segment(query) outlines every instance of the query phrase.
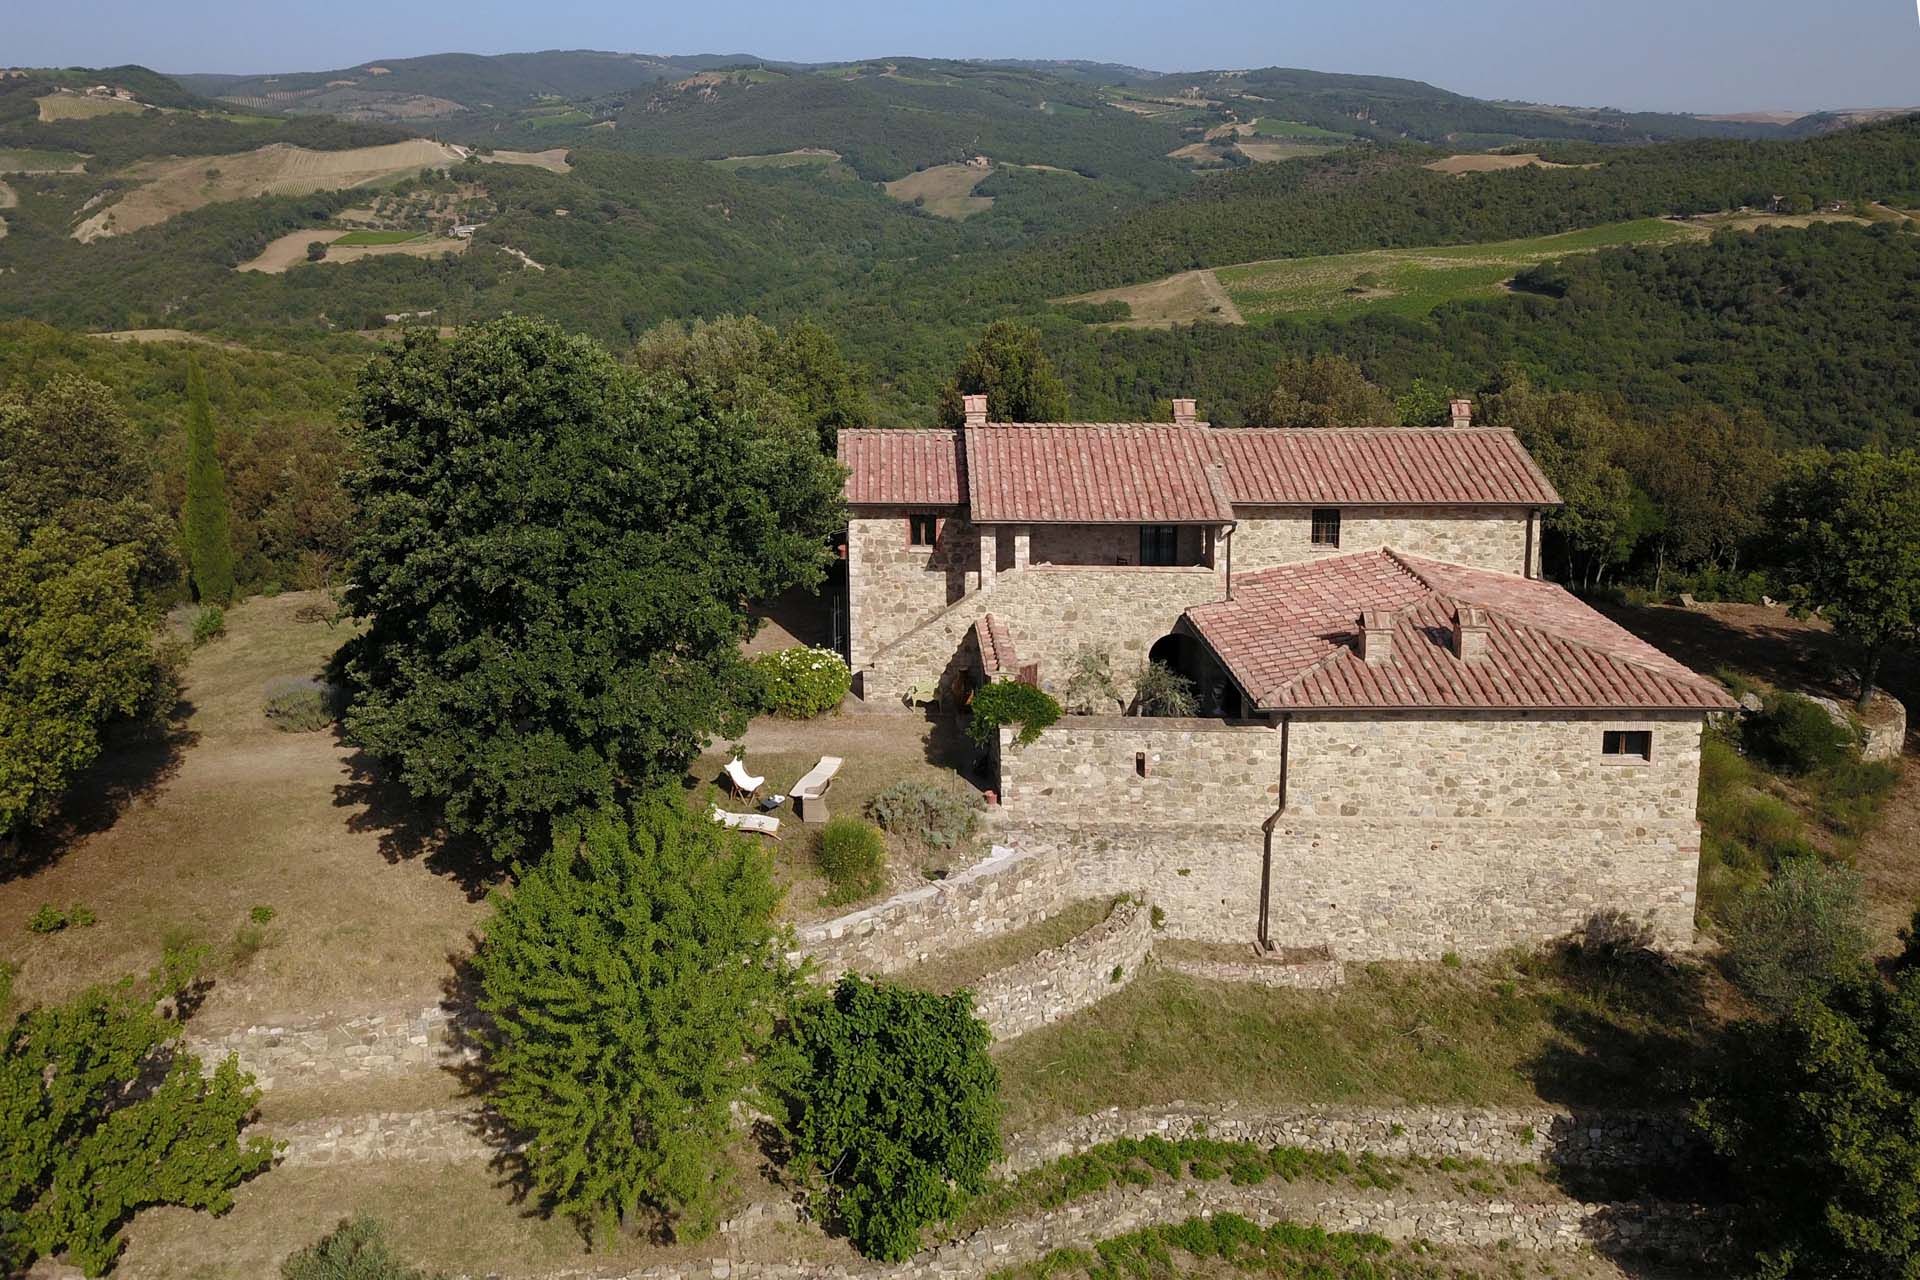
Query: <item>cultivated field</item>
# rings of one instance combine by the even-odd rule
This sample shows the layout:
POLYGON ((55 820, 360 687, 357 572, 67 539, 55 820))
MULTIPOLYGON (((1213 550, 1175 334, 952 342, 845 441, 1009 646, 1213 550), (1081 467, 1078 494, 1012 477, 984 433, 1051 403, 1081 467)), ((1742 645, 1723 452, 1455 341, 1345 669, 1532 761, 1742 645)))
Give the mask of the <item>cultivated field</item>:
POLYGON ((85 161, 88 157, 79 153, 53 150, 0 148, 0 174, 14 173, 29 174, 76 173, 83 171, 85 161))
POLYGON ((1349 311, 1373 306, 1415 316, 1458 298, 1493 294, 1521 268, 1568 255, 1619 246, 1673 243, 1705 236, 1712 229, 1709 224, 1646 219, 1556 235, 1485 244, 1367 252, 1263 261, 1181 274, 1145 284, 1099 291, 1059 300, 1077 302, 1125 301, 1133 310, 1129 325, 1148 328, 1195 322, 1238 323, 1284 313, 1349 311))
POLYGON ((1475 153, 1454 155, 1430 163, 1424 167, 1434 171, 1458 176, 1528 167, 1555 168, 1594 168, 1598 165, 1567 165, 1544 161, 1538 154, 1493 154, 1475 153))
POLYGON ((89 119, 118 114, 139 114, 150 108, 146 104, 115 98, 104 98, 69 92, 56 92, 36 99, 39 122, 50 122, 75 119, 89 119))
POLYGON ((918 202, 926 212, 942 217, 959 220, 991 208, 994 202, 992 197, 973 196, 973 189, 990 174, 991 168, 956 163, 932 167, 884 184, 886 192, 897 201, 912 204, 918 202))
POLYGON ((1256 163, 1269 163, 1322 154, 1335 149, 1334 145, 1320 145, 1299 142, 1269 141, 1241 136, 1236 143, 1236 149, 1256 163))
POLYGON ((414 173, 424 167, 443 167, 461 161, 462 151, 443 143, 420 139, 395 144, 338 151, 318 151, 277 143, 245 153, 142 161, 117 176, 143 184, 80 223, 71 234, 84 243, 154 225, 211 203, 277 194, 288 195, 367 185, 414 173))
POLYGON ((278 237, 253 259, 238 266, 236 270, 278 274, 309 261, 307 254, 309 244, 319 240, 330 245, 323 262, 336 264, 353 262, 369 257, 395 255, 431 257, 465 252, 471 242, 464 238, 441 237, 423 233, 374 231, 349 231, 335 228, 297 231, 278 237))

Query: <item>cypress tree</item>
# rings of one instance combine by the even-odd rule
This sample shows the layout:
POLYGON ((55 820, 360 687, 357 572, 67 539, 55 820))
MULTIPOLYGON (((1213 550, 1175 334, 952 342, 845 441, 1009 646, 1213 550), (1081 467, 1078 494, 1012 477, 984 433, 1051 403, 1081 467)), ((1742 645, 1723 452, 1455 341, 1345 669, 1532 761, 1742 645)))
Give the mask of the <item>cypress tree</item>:
POLYGON ((223 605, 231 601, 235 587, 229 525, 229 506, 222 473, 214 451, 213 432, 204 377, 195 358, 189 357, 187 380, 188 404, 188 459, 187 492, 184 516, 185 540, 191 584, 195 598, 201 602, 223 605))

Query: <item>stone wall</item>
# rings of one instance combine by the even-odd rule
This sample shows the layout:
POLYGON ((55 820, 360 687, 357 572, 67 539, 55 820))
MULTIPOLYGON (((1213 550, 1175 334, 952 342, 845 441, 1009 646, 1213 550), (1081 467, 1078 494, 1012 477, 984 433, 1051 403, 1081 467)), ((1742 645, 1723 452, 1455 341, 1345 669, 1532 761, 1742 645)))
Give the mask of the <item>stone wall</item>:
MULTIPOLYGON (((1070 566, 1137 566, 1141 564, 1141 526, 1136 524, 1108 525, 1042 525, 1030 526, 1029 562, 1035 565, 1070 566)), ((1207 526, 1178 526, 1177 545, 1179 563, 1193 565, 1204 563, 1210 551, 1211 531, 1207 526)))
POLYGON ((1342 507, 1339 548, 1314 547, 1311 542, 1311 509, 1302 507, 1236 507, 1240 522, 1232 536, 1232 568, 1236 575, 1322 556, 1390 547, 1414 555, 1509 573, 1522 573, 1525 568, 1527 513, 1524 509, 1464 507, 1422 509, 1412 513, 1406 508, 1342 507))
POLYGON ((1062 861, 995 845, 988 858, 946 879, 909 890, 870 907, 796 929, 796 956, 812 955, 822 978, 830 981, 850 969, 870 973, 887 973, 916 964, 960 947, 1035 923, 1058 912, 1067 902, 1090 895, 1071 883, 1069 866, 1062 861))
POLYGON ((1117 1139, 1159 1137, 1171 1141, 1197 1137, 1356 1155, 1476 1159, 1498 1164, 1546 1164, 1570 1168, 1651 1167, 1687 1162, 1701 1153, 1698 1137, 1683 1113, 1617 1110, 1579 1111, 1556 1107, 1473 1109, 1434 1107, 1318 1107, 1255 1109, 1226 1104, 1200 1107, 1178 1102, 1161 1107, 1106 1110, 1008 1139, 1008 1154, 996 1172, 1008 1177, 1117 1139))
POLYGON ((942 522, 935 548, 909 546, 907 523, 910 511, 933 508, 896 508, 863 508, 848 524, 848 601, 852 665, 858 670, 879 649, 935 615, 971 591, 979 576, 977 532, 957 509, 939 511, 942 522))
POLYGON ((297 1024, 260 1024, 214 1036, 187 1036, 186 1047, 210 1064, 236 1053, 244 1070, 254 1073, 263 1089, 295 1079, 304 1082, 358 1081, 371 1076, 413 1069, 429 1069, 469 1060, 472 1052, 455 1043, 450 1013, 438 1005, 414 1011, 364 1015, 338 1021, 297 1024))
POLYGON ((1151 949, 1153 942, 1150 911, 1133 899, 1122 899, 1102 923, 1064 943, 990 975, 975 987, 976 1011, 998 1039, 1010 1039, 1059 1020, 1113 994, 1136 975, 1151 949))
MULTIPOLYGON (((1296 717, 1289 746, 1287 811, 1272 829, 1268 939, 1280 947, 1330 945, 1338 959, 1434 958, 1448 951, 1475 953, 1562 936, 1599 912, 1619 910, 1645 922, 1665 947, 1691 946, 1700 835, 1693 815, 1701 721, 1696 717, 1632 722, 1655 732, 1652 761, 1621 763, 1600 756, 1601 717, 1296 717)), ((1267 837, 1262 826, 1279 802, 1280 732, 1267 726, 1115 717, 1066 717, 1027 747, 1015 748, 1004 730, 1000 758, 1003 842, 1066 859, 1087 893, 1143 890, 1166 914, 1171 936, 1242 943, 1256 936, 1267 837)))

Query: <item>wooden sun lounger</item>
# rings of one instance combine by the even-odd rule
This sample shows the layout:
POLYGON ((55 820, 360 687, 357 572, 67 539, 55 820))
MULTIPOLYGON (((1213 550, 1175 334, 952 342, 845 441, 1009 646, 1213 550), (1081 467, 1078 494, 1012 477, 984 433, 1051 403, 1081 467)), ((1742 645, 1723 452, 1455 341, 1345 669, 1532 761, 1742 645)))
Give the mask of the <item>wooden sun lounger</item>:
POLYGON ((768 836, 778 842, 779 836, 780 820, 770 815, 733 813, 714 806, 709 809, 709 817, 730 829, 768 836))
POLYGON ((825 797, 844 760, 839 757, 823 756, 812 770, 793 785, 791 796, 795 809, 804 824, 819 824, 829 820, 825 797))

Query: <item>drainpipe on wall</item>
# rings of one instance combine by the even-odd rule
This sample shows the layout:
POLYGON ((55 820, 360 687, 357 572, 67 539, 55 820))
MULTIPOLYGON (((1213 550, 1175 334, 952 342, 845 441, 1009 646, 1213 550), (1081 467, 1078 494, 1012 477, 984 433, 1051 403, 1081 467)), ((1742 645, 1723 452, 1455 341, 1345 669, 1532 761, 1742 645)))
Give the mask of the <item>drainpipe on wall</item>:
POLYGON ((1291 712, 1282 713, 1280 728, 1281 736, 1281 752, 1277 808, 1263 822, 1263 854, 1257 936, 1258 949, 1264 954, 1273 950, 1269 935, 1269 914, 1273 829, 1287 810, 1291 712))
POLYGON ((1529 579, 1533 578, 1535 525, 1537 510, 1531 508, 1527 510, 1525 530, 1525 545, 1523 563, 1523 576, 1529 579))
POLYGON ((1232 590, 1232 539, 1238 525, 1238 520, 1229 522, 1225 527, 1224 538, 1226 544, 1225 553, 1226 583, 1226 600, 1231 601, 1233 597, 1232 590))

